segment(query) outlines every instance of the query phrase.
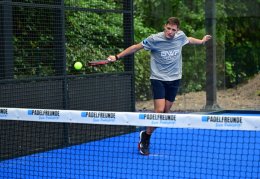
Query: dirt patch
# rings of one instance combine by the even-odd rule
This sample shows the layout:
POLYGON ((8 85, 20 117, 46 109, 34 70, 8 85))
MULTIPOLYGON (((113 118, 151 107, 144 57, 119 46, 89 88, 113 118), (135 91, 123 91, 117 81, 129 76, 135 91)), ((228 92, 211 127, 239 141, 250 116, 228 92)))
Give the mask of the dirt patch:
MULTIPOLYGON (((260 110, 260 73, 253 78, 249 80, 245 83, 240 85, 235 88, 217 91, 217 105, 222 109, 239 110, 237 109, 248 110, 260 110)), ((182 95, 178 95, 176 100, 172 108, 172 111, 199 111, 204 110, 206 103, 206 93, 203 91, 199 92, 193 92, 182 95)), ((136 102, 136 108, 138 111, 143 109, 151 111, 153 110, 153 99, 148 101, 142 101, 136 102)))

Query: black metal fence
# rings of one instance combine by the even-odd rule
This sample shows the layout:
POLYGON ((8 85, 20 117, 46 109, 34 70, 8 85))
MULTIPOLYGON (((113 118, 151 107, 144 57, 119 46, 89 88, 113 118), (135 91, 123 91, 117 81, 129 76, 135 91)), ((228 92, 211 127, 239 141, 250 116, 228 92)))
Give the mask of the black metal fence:
MULTIPOLYGON (((110 54, 114 54, 133 43, 133 9, 131 0, 112 1, 92 0, 87 1, 59 0, 6 0, 0 2, 0 107, 31 108, 88 110, 109 111, 135 111, 134 88, 134 71, 133 56, 128 56, 120 62, 99 68, 90 68, 85 65, 88 61, 105 57, 110 54), (83 62, 83 68, 79 71, 74 70, 72 66, 75 61, 83 62), (109 23, 117 23, 116 29, 110 28, 109 23)), ((60 148, 132 131, 134 127, 104 126, 69 124, 43 123, 0 120, 0 160, 26 155, 55 148, 60 148)))
POLYGON ((131 0, 111 1, 96 0, 84 1, 62 0, 58 1, 50 0, 46 1, 40 0, 8 0, 4 1, 0 1, 0 62, 0 106, 5 107, 43 108, 58 109, 112 110, 115 111, 135 111, 134 90, 134 71, 133 56, 128 56, 121 62, 105 67, 94 69, 86 66, 87 61, 104 58, 108 55, 117 53, 119 50, 129 46, 133 43, 133 6, 131 0), (72 66, 75 61, 81 61, 83 64, 83 69, 77 72, 72 66), (110 28, 110 23, 117 23, 117 29, 110 28))

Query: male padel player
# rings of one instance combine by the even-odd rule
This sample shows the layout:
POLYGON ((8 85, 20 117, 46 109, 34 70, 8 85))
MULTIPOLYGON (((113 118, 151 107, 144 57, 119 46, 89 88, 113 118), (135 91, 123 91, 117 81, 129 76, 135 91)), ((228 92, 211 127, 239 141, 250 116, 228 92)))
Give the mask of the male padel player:
MULTIPOLYGON (((111 56, 107 57, 112 61, 115 61, 123 57, 134 53, 142 49, 149 50, 151 54, 151 58, 150 65, 151 71, 150 78, 152 89, 154 101, 154 112, 159 113, 169 113, 172 106, 176 96, 182 76, 182 47, 187 44, 203 44, 212 38, 210 35, 205 35, 202 39, 198 39, 191 37, 187 37, 184 32, 180 30, 180 22, 178 18, 174 17, 170 17, 164 26, 164 31, 156 34, 151 35, 138 44, 133 45, 129 47, 120 53, 115 56, 111 56)), ((149 150, 150 138, 152 134, 156 127, 147 127, 145 131, 140 131, 139 152, 144 155, 149 155, 149 150)))

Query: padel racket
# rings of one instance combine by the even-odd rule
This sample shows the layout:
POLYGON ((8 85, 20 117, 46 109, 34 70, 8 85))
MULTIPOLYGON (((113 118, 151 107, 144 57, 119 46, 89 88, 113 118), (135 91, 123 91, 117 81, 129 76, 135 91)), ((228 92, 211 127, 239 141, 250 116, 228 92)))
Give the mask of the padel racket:
POLYGON ((97 60, 88 62, 88 65, 91 66, 95 66, 104 65, 109 63, 113 61, 106 59, 104 60, 97 60))

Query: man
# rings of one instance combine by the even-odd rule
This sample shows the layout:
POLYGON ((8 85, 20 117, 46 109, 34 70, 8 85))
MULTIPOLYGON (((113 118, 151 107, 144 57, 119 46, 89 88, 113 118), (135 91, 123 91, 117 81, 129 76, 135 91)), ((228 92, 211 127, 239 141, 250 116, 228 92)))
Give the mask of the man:
MULTIPOLYGON (((151 54, 151 59, 150 64, 151 72, 150 77, 153 95, 154 103, 154 112, 159 113, 166 113, 170 112, 170 110, 176 97, 182 75, 182 47, 187 44, 203 44, 212 38, 208 35, 204 36, 201 40, 191 37, 187 37, 184 32, 179 29, 180 23, 178 18, 174 17, 170 17, 164 26, 164 31, 156 34, 153 34, 138 44, 133 45, 129 47, 117 55, 108 57, 108 60, 115 61, 123 57, 134 53, 142 49, 149 50, 151 54)), ((140 131, 139 152, 143 155, 149 155, 149 150, 150 138, 152 134, 155 129, 154 127, 147 127, 146 131, 140 131)))

